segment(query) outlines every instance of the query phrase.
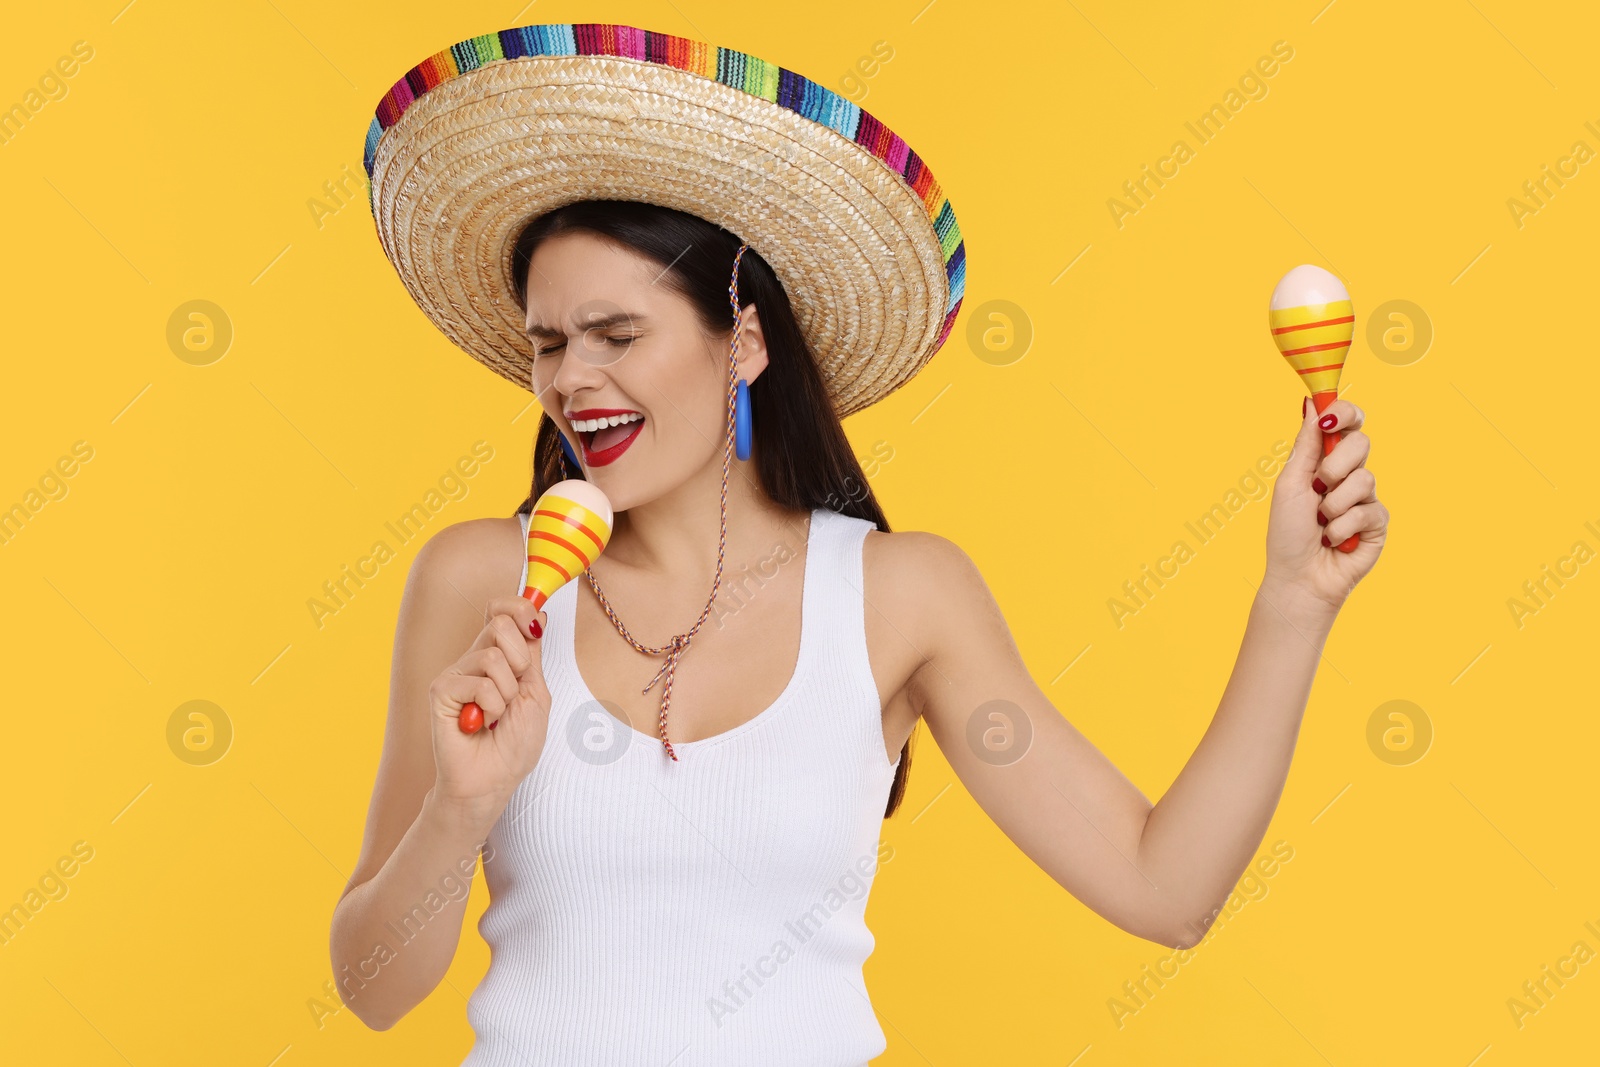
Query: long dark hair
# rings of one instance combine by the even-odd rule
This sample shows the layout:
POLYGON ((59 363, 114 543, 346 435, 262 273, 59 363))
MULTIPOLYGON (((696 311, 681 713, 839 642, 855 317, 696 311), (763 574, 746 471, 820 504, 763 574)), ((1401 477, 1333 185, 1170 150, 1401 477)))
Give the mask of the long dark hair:
MULTIPOLYGON (((879 531, 889 532, 889 524, 847 439, 816 362, 781 282, 755 248, 748 248, 740 259, 738 285, 741 307, 756 303, 770 360, 766 368, 749 386, 754 438, 753 463, 760 486, 776 505, 792 509, 824 508, 874 522, 879 531)), ((695 215, 652 204, 631 201, 585 200, 562 206, 532 220, 516 239, 512 262, 516 299, 526 311, 525 285, 533 252, 545 238, 582 231, 606 238, 658 263, 665 271, 658 281, 688 300, 707 334, 720 335, 731 330, 727 288, 740 237, 695 215)), ((548 487, 572 475, 563 466, 556 424, 546 415, 541 418, 534 445, 532 490, 517 512, 527 512, 548 487)), ((885 816, 893 815, 903 799, 911 758, 911 738, 907 739, 890 789, 885 816)))

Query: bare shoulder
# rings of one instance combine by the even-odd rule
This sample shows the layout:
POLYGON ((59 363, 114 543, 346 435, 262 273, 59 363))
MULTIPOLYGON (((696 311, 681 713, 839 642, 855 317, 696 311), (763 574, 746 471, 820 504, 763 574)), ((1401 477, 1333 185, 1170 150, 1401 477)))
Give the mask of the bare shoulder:
POLYGON ((514 588, 527 555, 519 521, 514 516, 473 518, 452 524, 434 533, 419 549, 411 568, 409 581, 427 594, 448 594, 459 602, 463 598, 480 609, 490 596, 519 592, 514 588))
POLYGON ((952 598, 965 598, 987 593, 987 587, 977 566, 964 549, 947 537, 927 531, 874 532, 868 531, 863 547, 863 568, 871 582, 886 600, 914 610, 935 604, 948 606, 952 598))
POLYGON ((869 617, 878 616, 918 651, 918 661, 938 660, 942 655, 960 650, 962 634, 983 623, 1004 627, 1004 622, 978 566, 960 545, 941 535, 926 531, 868 532, 863 547, 863 577, 869 617))

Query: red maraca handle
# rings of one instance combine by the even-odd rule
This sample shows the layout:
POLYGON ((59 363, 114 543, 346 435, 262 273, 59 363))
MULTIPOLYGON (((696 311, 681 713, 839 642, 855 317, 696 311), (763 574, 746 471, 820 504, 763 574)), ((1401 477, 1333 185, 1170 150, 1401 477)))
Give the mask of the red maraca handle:
MULTIPOLYGON (((1324 456, 1330 455, 1344 434, 1341 430, 1323 433, 1323 448, 1324 456)), ((1330 392, 1313 394, 1313 403, 1319 415, 1336 399, 1337 394, 1330 392)), ((1345 552, 1353 551, 1359 543, 1359 535, 1352 535, 1343 542, 1336 546, 1338 550, 1345 552)))
MULTIPOLYGON (((468 701, 462 708, 459 714, 458 725, 462 733, 473 734, 482 729, 484 720, 484 715, 480 706, 474 702, 468 701)), ((528 586, 521 595, 530 600, 534 600, 537 591, 534 587, 528 586)), ((488 727, 492 730, 498 726, 498 720, 488 727)))

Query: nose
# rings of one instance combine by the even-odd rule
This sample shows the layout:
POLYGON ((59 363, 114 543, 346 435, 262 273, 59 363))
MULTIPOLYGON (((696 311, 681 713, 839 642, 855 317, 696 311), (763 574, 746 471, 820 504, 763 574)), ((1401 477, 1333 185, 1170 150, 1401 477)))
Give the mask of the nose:
MULTIPOLYGON (((560 355, 539 357, 534 363, 535 386, 539 388, 538 378, 546 375, 549 379, 548 385, 554 388, 559 394, 570 397, 585 391, 594 391, 603 386, 607 380, 604 369, 595 365, 591 360, 583 358, 583 352, 569 354, 565 349, 560 355), (540 373, 546 364, 554 364, 554 372, 540 373)), ((567 350, 572 347, 573 342, 569 340, 567 350)))

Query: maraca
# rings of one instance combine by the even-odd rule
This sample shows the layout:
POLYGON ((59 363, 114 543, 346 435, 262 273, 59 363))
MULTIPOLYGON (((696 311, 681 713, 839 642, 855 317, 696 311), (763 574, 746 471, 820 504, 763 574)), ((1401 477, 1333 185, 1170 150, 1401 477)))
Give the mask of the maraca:
MULTIPOLYGON (((1340 376, 1354 333, 1353 307, 1346 289, 1336 276, 1317 266, 1308 264, 1295 267, 1278 282, 1269 305, 1269 327, 1275 344, 1311 394, 1314 406, 1319 415, 1336 399, 1340 376)), ((1323 434, 1324 455, 1331 453, 1343 435, 1339 430, 1323 434)), ((1359 542, 1359 536, 1353 535, 1337 546, 1341 551, 1350 552, 1359 542)))
MULTIPOLYGON (((556 590, 582 573, 603 551, 611 535, 613 512, 608 499, 597 486, 578 478, 557 482, 538 498, 529 522, 527 583, 522 595, 540 609, 556 590)), ((467 702, 460 711, 459 725, 462 732, 472 734, 481 729, 484 719, 482 709, 474 702, 467 702)))

